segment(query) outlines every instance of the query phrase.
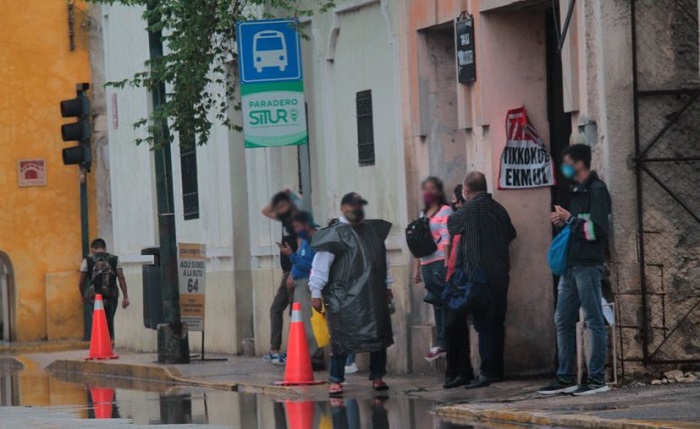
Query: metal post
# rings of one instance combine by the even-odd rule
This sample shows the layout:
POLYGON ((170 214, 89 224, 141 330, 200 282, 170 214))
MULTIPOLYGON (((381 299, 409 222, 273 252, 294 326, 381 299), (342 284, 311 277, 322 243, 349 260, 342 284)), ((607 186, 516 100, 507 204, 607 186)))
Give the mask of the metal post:
MULTIPOLYGON (((154 125, 154 129, 156 186, 159 231, 163 311, 164 319, 167 325, 158 326, 158 361, 164 363, 190 363, 187 329, 180 319, 180 309, 178 279, 177 258, 176 230, 173 199, 172 162, 167 121, 163 119, 154 125)), ((159 20, 160 16, 151 16, 149 23, 149 45, 151 62, 163 56, 163 47, 161 31, 150 31, 159 20)), ((154 86, 151 93, 154 110, 165 103, 165 83, 161 81, 154 86)), ((148 6, 149 10, 153 11, 155 4, 152 0, 148 6)))
MULTIPOLYGON (((89 164, 81 164, 79 172, 80 213, 81 225, 81 240, 82 254, 83 258, 87 257, 90 253, 89 240, 89 209, 88 202, 87 175, 89 171, 89 164)), ((83 339, 89 341, 91 336, 92 318, 92 305, 86 301, 83 305, 84 332, 83 339)), ((76 93, 78 98, 85 96, 89 87, 89 83, 80 83, 76 85, 76 93)), ((91 140, 89 136, 84 140, 79 143, 91 147, 91 140)))
POLYGON ((80 199, 81 221, 82 254, 85 258, 89 253, 89 232, 88 203, 87 180, 87 171, 81 166, 79 175, 80 181, 80 199))

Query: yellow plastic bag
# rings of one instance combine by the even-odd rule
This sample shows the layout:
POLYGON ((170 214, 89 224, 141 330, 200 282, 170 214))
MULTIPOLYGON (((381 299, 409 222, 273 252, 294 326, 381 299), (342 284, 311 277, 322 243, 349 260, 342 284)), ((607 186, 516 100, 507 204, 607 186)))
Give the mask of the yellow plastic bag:
POLYGON ((318 348, 322 348, 326 346, 330 343, 330 335, 326 318, 324 313, 320 312, 316 309, 312 309, 311 323, 314 335, 316 342, 318 348))

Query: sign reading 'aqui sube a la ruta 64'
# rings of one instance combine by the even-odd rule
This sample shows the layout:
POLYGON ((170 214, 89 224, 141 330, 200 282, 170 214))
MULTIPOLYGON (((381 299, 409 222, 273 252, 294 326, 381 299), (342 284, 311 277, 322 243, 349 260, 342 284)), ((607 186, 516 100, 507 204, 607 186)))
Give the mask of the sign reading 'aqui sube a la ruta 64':
POLYGON ((301 59, 300 39, 296 20, 283 20, 282 19, 237 22, 237 35, 245 146, 249 148, 286 146, 308 144, 308 139, 301 59))
POLYGON ((180 303, 181 320, 185 323, 190 331, 204 331, 205 306, 206 264, 206 245, 202 244, 184 243, 178 243, 178 260, 180 303))

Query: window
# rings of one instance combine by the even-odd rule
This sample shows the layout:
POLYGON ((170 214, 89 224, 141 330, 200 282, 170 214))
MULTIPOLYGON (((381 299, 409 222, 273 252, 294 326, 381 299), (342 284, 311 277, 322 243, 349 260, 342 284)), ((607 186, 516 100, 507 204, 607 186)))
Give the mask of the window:
POLYGON ((358 135, 358 161, 360 166, 369 166, 375 164, 374 134, 373 127, 372 94, 370 90, 361 91, 356 94, 356 108, 358 135))
POLYGON ((196 147, 195 140, 193 135, 181 135, 180 150, 181 176, 182 182, 183 204, 184 220, 199 219, 198 181, 197 174, 197 168, 196 147))

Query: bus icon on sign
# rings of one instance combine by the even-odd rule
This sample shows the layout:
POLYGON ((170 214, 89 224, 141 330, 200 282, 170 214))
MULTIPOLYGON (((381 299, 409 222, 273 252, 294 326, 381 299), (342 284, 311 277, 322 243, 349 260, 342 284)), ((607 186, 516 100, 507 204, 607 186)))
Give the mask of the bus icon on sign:
POLYGON ((262 73, 264 68, 273 67, 278 68, 280 72, 284 72, 288 64, 288 57, 286 41, 283 33, 278 31, 260 31, 254 35, 253 42, 253 55, 255 63, 254 67, 258 73, 262 73))

